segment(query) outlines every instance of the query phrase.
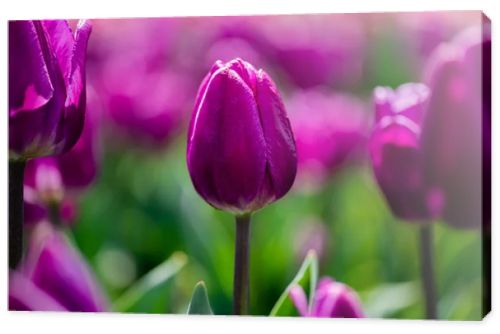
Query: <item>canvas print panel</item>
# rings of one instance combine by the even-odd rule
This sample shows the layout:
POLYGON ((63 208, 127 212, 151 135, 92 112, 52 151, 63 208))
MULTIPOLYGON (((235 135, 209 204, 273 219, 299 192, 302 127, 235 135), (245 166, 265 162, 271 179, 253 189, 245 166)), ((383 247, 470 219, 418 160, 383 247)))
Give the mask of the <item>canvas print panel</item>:
POLYGON ((9 21, 9 310, 26 311, 115 312, 355 318, 479 320, 490 310, 491 188, 491 22, 479 11, 386 13, 125 19, 9 21))

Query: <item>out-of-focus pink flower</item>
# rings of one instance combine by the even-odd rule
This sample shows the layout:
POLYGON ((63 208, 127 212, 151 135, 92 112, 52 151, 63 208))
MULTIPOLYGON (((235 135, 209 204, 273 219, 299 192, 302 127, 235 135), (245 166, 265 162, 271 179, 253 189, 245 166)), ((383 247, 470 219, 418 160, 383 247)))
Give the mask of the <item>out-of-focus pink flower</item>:
POLYGON ((333 15, 295 16, 291 17, 285 16, 273 17, 263 22, 261 31, 271 47, 277 65, 281 66, 290 80, 300 87, 309 88, 318 85, 349 86, 358 82, 361 78, 363 72, 366 38, 362 21, 358 15, 345 14, 332 16, 333 15))
POLYGON ((180 21, 184 22, 186 19, 171 19, 123 20, 112 20, 108 22, 96 22, 102 32, 96 36, 96 40, 90 46, 91 63, 94 70, 88 76, 95 86, 102 100, 106 114, 107 128, 115 143, 120 140, 133 145, 156 148, 165 146, 178 131, 194 98, 196 89, 191 78, 173 64, 176 58, 177 47, 183 42, 178 40, 178 32, 181 28, 180 21))
POLYGON ((399 13, 394 15, 399 32, 404 44, 408 49, 408 54, 415 58, 415 62, 416 69, 419 73, 423 69, 429 57, 437 46, 453 37, 457 30, 469 24, 477 22, 478 13, 473 11, 440 11, 436 12, 399 13))
POLYGON ((482 152, 489 152, 490 138, 484 138, 483 144, 483 135, 489 127, 491 108, 489 97, 491 86, 491 39, 489 26, 470 28, 458 35, 452 42, 440 45, 433 53, 428 63, 425 80, 431 89, 431 95, 422 133, 422 144, 426 182, 440 189, 444 198, 443 219, 454 227, 467 228, 480 226, 483 200, 482 195, 482 167, 490 168, 487 154, 483 159, 482 152))
POLYGON ((361 303, 355 291, 343 283, 337 282, 328 277, 320 279, 310 308, 305 291, 298 285, 291 288, 289 295, 298 311, 301 316, 306 317, 346 318, 363 318, 364 316, 361 303))
POLYGON ((287 102, 293 130, 295 135, 297 148, 299 181, 314 181, 321 184, 325 178, 335 173, 351 154, 363 144, 366 138, 367 120, 364 103, 352 95, 337 93, 327 93, 322 90, 317 89, 296 92, 287 102))
POLYGON ((110 117, 116 126, 120 134, 130 142, 140 145, 158 147, 165 145, 179 129, 185 116, 186 103, 188 94, 187 83, 183 76, 173 72, 164 71, 160 72, 144 72, 135 66, 129 67, 125 66, 116 72, 110 73, 107 87, 106 104, 110 117))
POLYGON ((89 268, 82 257, 61 232, 54 229, 48 224, 38 224, 33 233, 28 254, 19 272, 11 272, 9 287, 9 309, 14 310, 48 310, 90 312, 101 312, 107 310, 107 300, 89 268))

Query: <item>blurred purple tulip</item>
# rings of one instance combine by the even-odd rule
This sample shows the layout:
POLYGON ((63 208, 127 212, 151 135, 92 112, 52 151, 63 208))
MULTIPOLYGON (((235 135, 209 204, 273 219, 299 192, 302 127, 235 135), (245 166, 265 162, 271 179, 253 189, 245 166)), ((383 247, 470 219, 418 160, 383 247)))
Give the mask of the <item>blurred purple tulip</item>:
POLYGON ((11 273, 9 291, 11 303, 11 309, 21 310, 25 309, 38 310, 63 310, 85 312, 102 312, 108 308, 106 299, 89 268, 77 250, 62 233, 54 229, 48 224, 38 224, 33 233, 28 254, 26 260, 23 264, 19 273, 11 273), (33 292, 33 300, 27 301, 26 291, 22 289, 28 289, 33 292))
POLYGON ((113 78, 114 84, 108 87, 107 106, 110 117, 120 132, 125 138, 129 138, 136 144, 141 144, 145 146, 160 147, 169 142, 182 123, 188 95, 187 82, 184 77, 178 74, 166 71, 156 72, 146 72, 132 68, 124 67, 118 73, 110 74, 113 78), (135 78, 130 81, 130 77, 135 78))
POLYGON ((38 224, 32 237, 28 254, 25 262, 21 267, 21 273, 38 288, 51 297, 69 311, 86 312, 102 312, 107 310, 107 300, 89 267, 78 251, 64 235, 47 224, 38 224))
POLYGON ((291 127, 283 104, 275 84, 263 70, 257 70, 250 64, 240 59, 236 59, 228 63, 216 62, 201 84, 195 104, 188 134, 187 161, 189 172, 195 188, 202 198, 214 207, 239 214, 255 211, 285 195, 292 185, 296 174, 297 163, 295 143, 291 127))
POLYGON ((355 291, 343 283, 337 282, 328 277, 320 279, 316 290, 310 311, 306 295, 303 289, 298 284, 290 290, 289 295, 298 311, 301 316, 306 317, 346 318, 363 318, 364 316, 361 303, 355 291))
POLYGON ((85 79, 85 59, 87 43, 91 30, 91 22, 84 20, 79 22, 74 35, 65 20, 48 20, 44 21, 9 21, 9 143, 10 159, 24 159, 63 153, 69 150, 77 141, 81 133, 84 120, 86 98, 85 79))
POLYGON ((341 166, 348 157, 352 153, 363 144, 366 138, 366 116, 363 103, 355 97, 345 94, 329 94, 321 90, 309 90, 298 92, 288 100, 289 112, 296 140, 298 160, 299 179, 316 180, 318 184, 323 182, 325 178, 331 175, 341 166))
POLYGON ((285 71, 290 80, 303 89, 319 85, 349 86, 358 82, 363 74, 364 58, 364 51, 366 43, 365 31, 361 21, 354 15, 345 15, 332 16, 326 15, 291 17, 274 17, 265 23, 261 29, 272 49, 276 61, 285 71))
POLYGON ((67 311, 58 301, 41 289, 37 287, 34 283, 22 274, 18 272, 12 271, 9 275, 9 310, 24 311, 67 311))
POLYGON ((174 44, 178 38, 179 20, 169 19, 130 19, 95 22, 101 33, 93 41, 90 51, 93 71, 88 75, 100 96, 106 113, 106 124, 114 142, 124 142, 128 145, 138 146, 142 148, 163 148, 179 131, 181 126, 186 119, 186 112, 189 107, 188 103, 194 98, 196 88, 187 73, 173 64, 178 44, 174 44))
MULTIPOLYGON (((422 133, 422 144, 426 182, 440 189, 444 198, 443 219, 454 227, 467 228, 480 226, 483 200, 482 191, 482 165, 489 166, 491 157, 485 156, 483 161, 482 152, 483 145, 490 145, 490 138, 483 138, 483 127, 489 127, 491 111, 490 99, 488 97, 491 87, 491 38, 489 28, 474 27, 467 30, 457 36, 451 43, 443 44, 436 49, 429 60, 425 79, 432 91, 427 114, 422 133)), ((483 152, 489 152, 488 148, 483 152)))
POLYGON ((376 112, 375 126, 371 136, 369 146, 375 177, 393 212, 399 218, 412 221, 432 219, 439 213, 442 199, 438 192, 429 188, 424 180, 420 139, 426 104, 430 94, 427 86, 415 83, 401 85, 396 91, 386 87, 377 87, 374 92, 374 100, 376 112))

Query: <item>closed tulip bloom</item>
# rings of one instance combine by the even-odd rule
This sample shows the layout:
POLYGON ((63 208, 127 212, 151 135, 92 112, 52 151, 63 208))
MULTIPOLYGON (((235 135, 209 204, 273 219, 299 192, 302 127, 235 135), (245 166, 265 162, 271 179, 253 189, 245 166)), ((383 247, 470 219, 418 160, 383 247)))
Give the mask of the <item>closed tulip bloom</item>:
POLYGON ((85 111, 85 58, 87 43, 91 30, 90 21, 80 21, 74 34, 65 20, 50 20, 48 21, 9 21, 9 150, 11 159, 25 159, 62 153, 68 151, 77 141, 82 130, 85 111))
POLYGON ((482 158, 486 167, 490 165, 486 154, 483 158, 483 142, 487 146, 491 138, 482 138, 490 122, 491 105, 487 94, 490 94, 491 84, 487 77, 491 72, 491 48, 491 38, 489 30, 477 27, 469 29, 461 33, 450 43, 440 45, 433 53, 427 65, 426 80, 432 92, 429 103, 428 112, 422 134, 422 139, 425 173, 428 182, 442 191, 445 200, 442 214, 444 221, 456 227, 463 228, 479 227, 481 222, 482 204, 482 158))
POLYGON ((30 245, 30 251, 26 262, 23 267, 23 271, 26 277, 40 289, 49 295, 69 311, 90 312, 101 312, 107 310, 107 302, 93 274, 83 258, 76 249, 62 233, 53 229, 47 224, 39 224, 36 229, 30 245))
POLYGON ((284 196, 293 184, 297 167, 297 159, 294 138, 285 109, 275 84, 263 70, 257 70, 250 64, 240 59, 236 59, 228 63, 216 62, 201 84, 195 104, 188 135, 187 156, 187 164, 192 181, 197 191, 208 203, 217 208, 239 214, 250 213, 284 196))
POLYGON ((425 183, 422 166, 422 157, 420 140, 421 126, 424 116, 425 108, 429 95, 429 89, 423 84, 410 83, 400 86, 396 91, 386 87, 376 87, 374 94, 374 100, 376 112, 374 129, 371 136, 369 147, 375 177, 394 214, 401 219, 410 220, 423 220, 433 218, 437 213, 442 200, 430 190, 425 183))
POLYGON ((301 316, 308 317, 339 318, 363 318, 364 316, 361 303, 355 291, 343 283, 337 282, 328 277, 321 279, 315 292, 310 310, 305 293, 301 286, 296 285, 290 290, 289 295, 301 316))

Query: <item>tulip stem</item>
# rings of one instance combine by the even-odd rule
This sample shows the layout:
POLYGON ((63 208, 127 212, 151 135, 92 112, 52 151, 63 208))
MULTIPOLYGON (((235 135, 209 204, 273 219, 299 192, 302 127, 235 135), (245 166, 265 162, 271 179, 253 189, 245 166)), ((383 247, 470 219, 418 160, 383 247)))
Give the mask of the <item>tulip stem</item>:
POLYGON ((23 217, 24 195, 23 191, 24 185, 24 179, 25 161, 9 161, 9 268, 13 269, 16 268, 22 257, 23 249, 23 217))
POLYGON ((234 271, 233 298, 233 313, 236 315, 244 315, 248 314, 249 304, 249 245, 250 225, 251 215, 247 214, 248 215, 236 216, 236 235, 235 248, 234 271))
POLYGON ((421 275, 422 287, 425 300, 426 319, 437 319, 437 306, 436 287, 434 271, 433 250, 433 243, 432 224, 426 224, 421 226, 420 235, 421 266, 421 275))
POLYGON ((60 213, 60 205, 57 203, 51 203, 49 204, 48 205, 48 216, 51 223, 58 227, 61 227, 62 225, 62 221, 60 213))

